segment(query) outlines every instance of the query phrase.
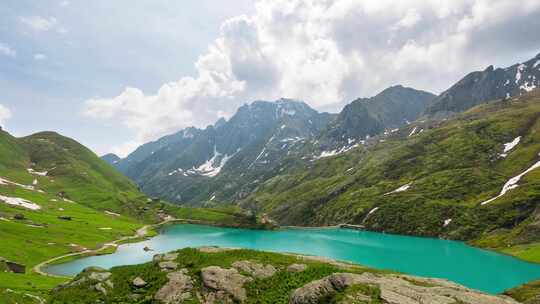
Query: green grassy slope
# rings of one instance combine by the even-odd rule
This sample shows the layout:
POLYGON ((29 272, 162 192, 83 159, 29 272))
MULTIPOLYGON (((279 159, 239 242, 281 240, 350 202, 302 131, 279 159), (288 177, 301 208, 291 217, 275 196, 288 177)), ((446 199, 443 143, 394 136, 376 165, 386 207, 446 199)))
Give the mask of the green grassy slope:
POLYGON ((163 202, 153 202, 140 192, 132 182, 99 158, 92 152, 75 141, 52 132, 44 132, 21 138, 15 138, 6 132, 0 130, 0 179, 0 236, 0 257, 12 261, 26 265, 27 274, 14 274, 0 271, 0 303, 32 303, 37 300, 30 295, 46 296, 49 290, 63 280, 44 277, 32 273, 32 267, 50 258, 73 252, 98 248, 104 244, 122 237, 134 235, 136 230, 144 224, 156 223, 160 221, 158 213, 165 212, 179 218, 200 220, 206 223, 232 224, 237 221, 248 224, 241 213, 230 210, 195 210, 179 208, 163 202), (40 207, 37 210, 6 204, 4 198, 21 198, 40 207))
POLYGON ((112 240, 128 235, 133 235, 136 229, 142 226, 143 222, 158 222, 157 207, 143 209, 146 205, 146 199, 129 180, 117 173, 90 151, 74 141, 51 132, 37 134, 19 139, 13 137, 4 131, 0 131, 0 178, 7 180, 0 184, 0 196, 24 199, 39 206, 40 210, 33 210, 0 202, 0 257, 25 265, 27 270, 26 275, 0 272, 0 299, 6 303, 17 302, 32 302, 37 300, 26 294, 43 296, 47 291, 63 280, 43 277, 32 273, 33 266, 52 257, 89 248, 96 248, 112 240), (38 172, 48 171, 47 175, 31 173, 27 169, 32 169, 38 172), (104 210, 123 214, 119 216, 106 214, 104 210), (60 219, 59 216, 69 216, 72 220, 60 219), (15 215, 22 215, 25 219, 15 219, 15 215), (14 292, 4 292, 10 288, 14 292))
POLYGON ((524 176, 517 187, 504 196, 482 207, 480 203, 498 194, 508 179, 521 173, 540 159, 540 92, 534 92, 526 96, 475 107, 452 120, 440 122, 419 122, 390 135, 373 140, 367 147, 361 147, 345 154, 316 161, 310 169, 298 169, 274 177, 261 186, 240 204, 268 214, 282 224, 305 225, 328 225, 342 223, 363 224, 370 230, 467 240, 474 240, 477 245, 500 248, 525 243, 540 241, 540 212, 536 207, 540 199, 540 170, 535 170, 524 176), (504 149, 503 144, 509 142, 521 135, 521 141, 505 158, 498 156, 504 149), (387 194, 407 184, 411 187, 405 191, 387 194), (408 136, 415 127, 423 132, 408 136), (448 219, 453 219, 445 227, 444 222, 448 219))

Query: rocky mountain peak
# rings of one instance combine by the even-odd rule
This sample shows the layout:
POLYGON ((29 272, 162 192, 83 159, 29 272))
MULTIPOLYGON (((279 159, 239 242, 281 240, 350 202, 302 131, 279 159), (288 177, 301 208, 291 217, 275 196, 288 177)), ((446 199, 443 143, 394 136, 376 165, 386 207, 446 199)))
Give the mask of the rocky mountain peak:
POLYGON ((495 69, 492 65, 481 71, 471 72, 435 99, 426 111, 427 116, 437 119, 446 118, 485 102, 509 98, 527 93, 540 86, 540 60, 538 56, 522 63, 518 63, 505 68, 499 68, 495 69))

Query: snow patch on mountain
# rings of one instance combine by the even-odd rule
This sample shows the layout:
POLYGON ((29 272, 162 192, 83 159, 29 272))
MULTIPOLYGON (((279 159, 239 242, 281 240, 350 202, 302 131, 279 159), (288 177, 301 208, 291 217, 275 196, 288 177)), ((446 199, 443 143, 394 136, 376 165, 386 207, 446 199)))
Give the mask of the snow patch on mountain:
POLYGON ((384 195, 388 195, 390 194, 402 192, 407 190, 411 187, 412 183, 408 183, 408 184, 402 186, 390 192, 384 194, 384 195))
POLYGON ((416 133, 417 129, 416 125, 409 134, 408 136, 410 137, 414 135, 416 133))
POLYGON ((521 136, 519 136, 510 142, 504 144, 504 148, 503 153, 500 154, 501 157, 507 157, 508 153, 509 152, 517 146, 521 140, 521 136))
POLYGON ((8 180, 1 177, 0 178, 0 185, 14 185, 24 189, 34 191, 35 189, 35 187, 33 186, 25 185, 8 180))
POLYGON ((518 187, 518 183, 524 175, 538 168, 540 168, 540 161, 538 161, 526 170, 520 174, 514 177, 513 177, 506 182, 501 191, 497 196, 485 201, 481 203, 481 205, 485 205, 492 202, 497 199, 503 196, 509 191, 518 187))
POLYGON ((216 150, 216 146, 214 146, 214 153, 213 157, 198 167, 190 170, 188 172, 210 177, 217 176, 221 170, 227 162, 234 154, 230 156, 228 155, 224 155, 216 150))
POLYGON ((530 92, 535 89, 536 89, 537 86, 536 85, 534 82, 528 83, 530 82, 526 82, 520 86, 520 89, 526 91, 526 92, 530 92))
POLYGON ((320 155, 314 157, 314 160, 317 160, 323 158, 335 156, 349 151, 359 146, 359 144, 354 144, 354 145, 342 147, 341 149, 336 149, 328 151, 322 151, 320 155))
POLYGON ((0 195, 0 200, 9 205, 17 206, 25 208, 32 210, 38 210, 42 208, 39 205, 27 200, 21 198, 11 197, 0 195))
POLYGON ((446 219, 443 224, 443 227, 447 227, 452 221, 451 217, 450 219, 446 219))
POLYGON ((519 80, 520 81, 522 74, 521 74, 526 67, 526 65, 522 64, 520 64, 517 69, 517 71, 515 77, 515 84, 518 84, 519 80))
POLYGON ((49 171, 43 171, 41 172, 33 170, 35 169, 29 168, 27 169, 28 173, 35 175, 42 176, 47 176, 48 172, 49 171))

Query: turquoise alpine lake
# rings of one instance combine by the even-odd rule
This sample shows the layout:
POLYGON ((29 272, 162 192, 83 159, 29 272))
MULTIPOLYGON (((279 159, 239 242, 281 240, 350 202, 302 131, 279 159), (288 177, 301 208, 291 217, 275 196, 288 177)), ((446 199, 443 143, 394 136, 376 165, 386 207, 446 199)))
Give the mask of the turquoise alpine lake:
POLYGON ((97 266, 109 268, 114 266, 136 264, 150 261, 155 254, 187 247, 214 246, 243 248, 277 252, 287 252, 326 257, 339 260, 348 261, 375 268, 392 270, 413 275, 448 279, 474 289, 490 293, 498 293, 532 280, 540 278, 540 265, 530 263, 508 256, 468 246, 461 242, 427 238, 412 237, 336 228, 304 229, 291 229, 275 231, 252 230, 185 224, 177 224, 164 227, 159 235, 143 242, 121 245, 115 254, 81 258, 67 263, 48 266, 44 271, 59 275, 74 275, 89 266, 97 266), (145 247, 150 247, 154 251, 144 251, 145 247))

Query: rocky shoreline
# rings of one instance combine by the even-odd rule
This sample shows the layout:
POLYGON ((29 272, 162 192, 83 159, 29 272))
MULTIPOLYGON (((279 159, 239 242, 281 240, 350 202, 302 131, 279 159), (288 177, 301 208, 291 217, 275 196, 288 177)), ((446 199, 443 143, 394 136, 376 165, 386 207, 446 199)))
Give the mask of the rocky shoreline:
POLYGON ((81 303, 146 302, 171 304, 176 303, 251 303, 263 300, 269 303, 310 304, 319 303, 364 303, 409 304, 422 303, 445 304, 459 303, 482 304, 516 304, 521 303, 508 296, 486 294, 446 280, 425 278, 379 271, 352 264, 321 258, 289 254, 281 254, 239 249, 210 247, 202 247, 195 249, 185 249, 165 254, 155 255, 152 262, 140 265, 116 267, 108 270, 93 267, 86 269, 71 281, 54 289, 50 303, 71 303, 75 300, 81 303))

